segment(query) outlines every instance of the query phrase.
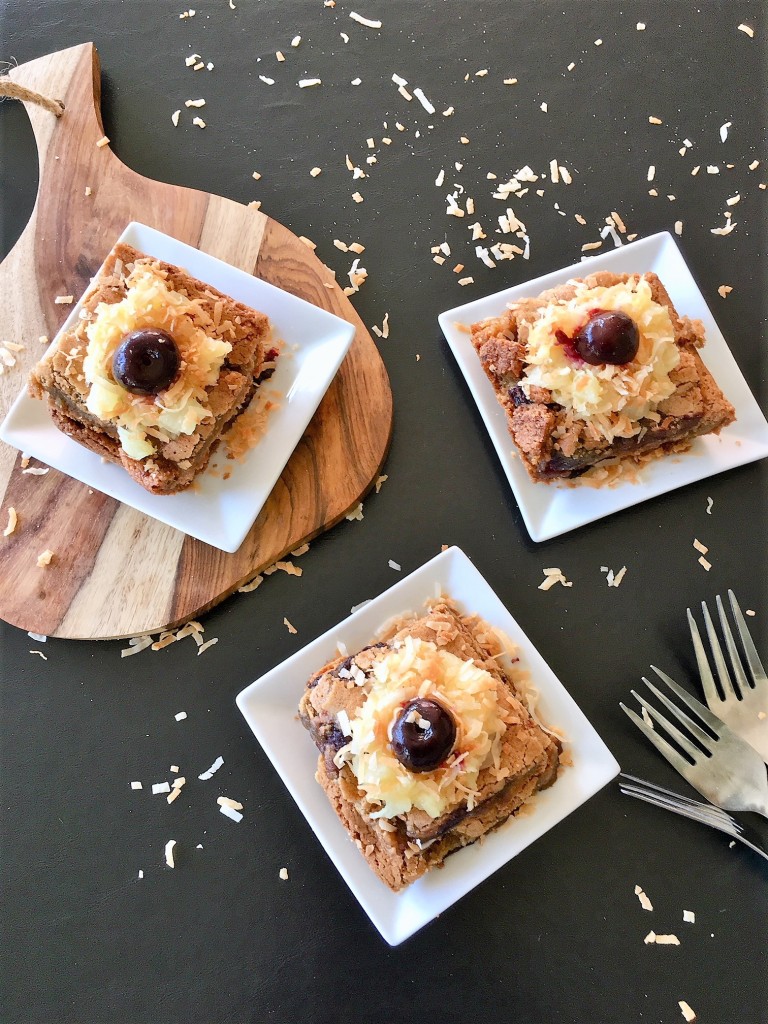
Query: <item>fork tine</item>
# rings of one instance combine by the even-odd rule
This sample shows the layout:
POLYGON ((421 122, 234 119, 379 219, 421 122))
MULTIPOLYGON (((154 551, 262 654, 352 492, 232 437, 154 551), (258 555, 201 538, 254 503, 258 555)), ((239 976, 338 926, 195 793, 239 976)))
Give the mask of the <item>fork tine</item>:
POLYGON ((736 835, 738 831, 738 826, 730 816, 723 812, 694 800, 687 801, 674 795, 670 798, 652 789, 624 783, 620 783, 620 791, 625 794, 634 796, 645 801, 675 812, 721 830, 728 830, 731 834, 736 835))
POLYGON ((689 608, 687 612, 688 622, 695 653, 697 664, 706 702, 711 708, 719 703, 723 703, 723 699, 718 692, 697 624, 689 608))
POLYGON ((682 776, 690 781, 689 772, 692 766, 665 740, 638 715, 621 701, 620 707, 658 750, 682 776))
POLYGON ((730 659, 735 679, 741 696, 745 695, 748 690, 749 686, 739 652, 736 646, 732 631, 726 616, 721 597, 717 595, 716 600, 721 627, 730 659))
MULTIPOLYGON (((698 761, 703 756, 701 750, 697 747, 674 725, 659 712, 646 700, 634 691, 631 691, 657 722, 664 727, 676 741, 689 755, 694 762, 698 761)), ((658 690, 647 678, 643 677, 643 681, 666 707, 699 738, 699 734, 706 736, 684 713, 658 690)), ((712 743, 711 737, 706 737, 712 743)))
POLYGON ((765 679, 766 673, 763 667, 741 610, 733 591, 729 590, 728 593, 732 610, 744 649, 751 674, 753 682, 756 686, 759 678, 765 679))
POLYGON ((702 609, 709 641, 716 667, 724 700, 727 701, 733 697, 739 698, 740 694, 735 690, 725 661, 720 643, 709 611, 706 602, 702 602, 702 609))
POLYGON ((692 734, 704 747, 706 751, 711 753, 711 748, 713 743, 717 742, 707 733, 677 705, 673 702, 654 685, 647 679, 643 676, 643 680, 652 692, 664 705, 692 734))
POLYGON ((670 689, 711 729, 715 736, 719 738, 726 727, 723 722, 704 705, 680 686, 663 671, 652 665, 651 668, 670 689))

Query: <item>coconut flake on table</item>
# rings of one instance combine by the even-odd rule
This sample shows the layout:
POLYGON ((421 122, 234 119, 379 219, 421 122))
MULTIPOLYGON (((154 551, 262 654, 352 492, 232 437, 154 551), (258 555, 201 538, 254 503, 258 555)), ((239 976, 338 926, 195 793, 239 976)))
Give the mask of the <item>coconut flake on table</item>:
POLYGON ((695 1012, 685 1000, 680 1000, 678 1004, 685 1021, 691 1024, 698 1018, 695 1012))
POLYGON ((210 767, 210 768, 198 776, 198 779, 202 781, 207 781, 223 766, 224 762, 223 757, 218 756, 210 767))
POLYGON ((436 109, 434 106, 428 99, 421 88, 414 88, 413 94, 419 101, 428 114, 434 114, 436 109))
POLYGON ((175 868, 174 855, 174 848, 176 845, 176 840, 169 840, 165 845, 165 859, 166 865, 170 868, 175 868))
POLYGON ((175 127, 178 126, 181 113, 182 110, 178 109, 172 113, 171 118, 172 122, 175 127))
POLYGON ((131 790, 143 790, 143 785, 141 781, 132 781, 130 784, 131 790))
POLYGON ((393 560, 391 558, 388 562, 389 567, 397 571, 401 571, 401 565, 393 560))
POLYGON ((275 80, 268 76, 262 75, 258 75, 259 79, 266 85, 271 86, 275 84, 275 80))
POLYGON ((152 785, 152 794, 155 795, 166 794, 170 792, 171 788, 170 784, 166 781, 160 783, 156 783, 152 785))
POLYGON ((361 501, 352 511, 348 513, 345 517, 348 521, 362 521, 364 517, 363 512, 363 504, 361 501))
POLYGON ((282 880, 288 880, 289 875, 288 874, 288 870, 285 866, 279 869, 279 878, 282 880))
POLYGON ((633 892, 637 895, 643 910, 652 911, 653 907, 649 898, 640 885, 636 885, 633 892))
POLYGON ((353 11, 349 13, 349 18, 364 26, 369 28, 380 29, 383 23, 379 20, 371 20, 360 15, 353 11))
POLYGON ((47 549, 37 557, 37 566, 42 568, 48 566, 51 562, 54 556, 54 551, 47 549))
POLYGON ((41 651, 37 650, 30 650, 29 653, 32 654, 40 656, 43 660, 48 660, 47 656, 41 651))
POLYGON ((295 635, 298 631, 286 617, 284 617, 283 622, 287 629, 290 634, 295 635))
POLYGON ((38 642, 44 643, 47 642, 47 635, 42 634, 29 631, 27 635, 32 639, 38 642))
POLYGON ((323 83, 320 78, 311 78, 309 79, 303 79, 298 82, 298 87, 303 89, 313 87, 319 86, 323 83))
POLYGON ((683 910, 683 921, 686 923, 695 923, 695 912, 688 910, 683 910))
POLYGON ((545 579, 537 588, 546 592, 558 583, 565 587, 572 587, 572 581, 568 581, 560 569, 556 567, 543 569, 545 579))

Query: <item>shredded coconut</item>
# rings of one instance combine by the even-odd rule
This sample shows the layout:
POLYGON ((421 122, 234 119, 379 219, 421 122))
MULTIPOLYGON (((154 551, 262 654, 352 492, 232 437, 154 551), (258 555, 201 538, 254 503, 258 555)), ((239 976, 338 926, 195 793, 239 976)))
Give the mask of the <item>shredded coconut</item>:
POLYGON ((638 898, 643 909, 647 911, 652 911, 653 907, 649 898, 642 888, 638 885, 635 885, 634 891, 638 898))

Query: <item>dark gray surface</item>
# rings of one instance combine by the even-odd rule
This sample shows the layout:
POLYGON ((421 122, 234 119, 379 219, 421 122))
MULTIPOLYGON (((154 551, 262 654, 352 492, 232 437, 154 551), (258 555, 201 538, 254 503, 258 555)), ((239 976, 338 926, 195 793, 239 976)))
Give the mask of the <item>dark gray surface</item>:
MULTIPOLYGON (((257 592, 228 601, 205 618, 206 635, 220 641, 199 660, 190 642, 121 662, 120 643, 48 642, 44 647, 2 623, 2 1020, 8 1024, 134 1022, 276 1022, 496 1020, 510 1022, 678 1022, 684 998, 707 1024, 765 1024, 768 989, 764 960, 768 936, 765 863, 715 833, 623 798, 613 784, 403 946, 389 950, 353 900, 233 704, 237 691, 399 578, 386 564, 391 557, 409 572, 448 543, 458 543, 481 569, 627 770, 684 791, 685 787, 617 708, 651 661, 692 682, 684 608, 731 586, 757 614, 750 625, 766 651, 765 463, 731 471, 539 546, 529 540, 483 426, 435 323, 439 310, 573 262, 613 209, 641 236, 685 222, 680 245, 748 381, 765 408, 765 194, 766 155, 760 135, 768 23, 761 3, 474 2, 305 2, 197 0, 195 19, 179 20, 183 3, 0 0, 0 57, 25 60, 92 38, 103 58, 105 127, 119 156, 140 173, 248 201, 258 197, 273 217, 317 242, 319 255, 344 276, 352 261, 332 247, 332 238, 363 241, 369 279, 354 302, 369 326, 389 312, 393 334, 380 344, 395 397, 395 427, 386 485, 366 502, 363 522, 345 523, 313 544, 300 579, 274 575, 257 592), (503 177, 527 163, 543 171, 553 156, 576 172, 573 185, 511 203, 531 231, 532 257, 486 270, 474 257, 464 222, 446 217, 437 171, 465 185, 486 225, 505 209, 490 197, 489 169, 503 177), (361 163, 386 119, 393 141, 365 181, 352 183, 343 155, 361 163), (206 130, 171 126, 170 112, 196 96, 206 97, 206 130), (174 806, 149 793, 173 763, 190 780, 174 806), (393 71, 422 87, 439 110, 433 117, 397 96, 393 71), (575 586, 539 592, 542 567, 560 565, 575 586), (217 813, 219 792, 243 801, 246 815, 238 826, 217 813), (726 197, 740 191, 734 234, 716 237, 726 197), (446 236, 456 257, 438 269, 428 249, 446 236), (620 589, 607 589, 599 566, 629 567, 620 589), (648 930, 680 935, 681 947, 643 945, 648 930), (708 544, 713 568, 707 575, 695 561, 694 536, 708 544), (380 34, 353 23, 348 9, 385 21, 380 34), (183 64, 191 50, 217 65, 195 75, 183 64), (450 268, 460 259, 477 283, 460 289, 450 268), (213 782, 195 781, 219 753, 226 763, 213 782), (650 894, 655 912, 643 912, 632 890, 638 882, 650 894), (177 870, 163 867, 163 846, 177 839, 177 870), (299 91, 294 83, 306 74, 323 78, 323 88, 299 91), (659 199, 647 195, 646 168, 655 166, 659 199), (729 161, 737 168, 709 177, 704 166, 729 161), (695 147, 684 159, 676 151, 687 136, 695 147), (696 910, 696 924, 682 924, 682 909, 696 910), (754 40, 736 30, 742 20, 755 28, 754 40), (722 282, 735 286, 726 302, 716 292, 722 282), (280 82, 271 89, 257 80, 261 72, 280 82), (726 146, 717 130, 732 121, 726 146)), ((36 171, 31 131, 20 105, 0 106, 1 252, 8 252, 32 208, 36 171)))

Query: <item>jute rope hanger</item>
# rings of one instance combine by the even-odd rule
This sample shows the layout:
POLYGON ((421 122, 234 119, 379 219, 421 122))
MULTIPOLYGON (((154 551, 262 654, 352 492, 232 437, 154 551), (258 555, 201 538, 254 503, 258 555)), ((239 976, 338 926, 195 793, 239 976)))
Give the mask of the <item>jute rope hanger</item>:
POLYGON ((61 100, 49 98, 28 88, 2 77, 0 81, 0 97, 5 96, 22 101, 28 101, 39 105, 53 114, 58 118, 64 113, 65 105, 61 100))

